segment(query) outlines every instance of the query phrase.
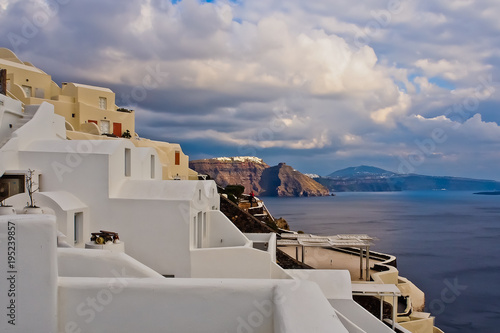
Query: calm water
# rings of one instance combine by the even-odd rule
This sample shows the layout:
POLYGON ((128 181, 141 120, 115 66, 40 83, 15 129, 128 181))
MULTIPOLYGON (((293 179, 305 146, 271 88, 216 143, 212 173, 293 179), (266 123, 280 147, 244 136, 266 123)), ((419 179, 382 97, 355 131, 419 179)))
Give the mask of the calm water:
POLYGON ((436 324, 447 333, 458 332, 498 332, 500 325, 500 196, 474 195, 470 192, 429 191, 425 192, 352 193, 339 193, 334 197, 302 198, 265 198, 265 203, 274 216, 286 218, 292 229, 322 235, 332 235, 342 233, 366 233, 379 239, 371 249, 396 255, 401 276, 407 277, 426 293, 426 310, 437 316, 436 324))

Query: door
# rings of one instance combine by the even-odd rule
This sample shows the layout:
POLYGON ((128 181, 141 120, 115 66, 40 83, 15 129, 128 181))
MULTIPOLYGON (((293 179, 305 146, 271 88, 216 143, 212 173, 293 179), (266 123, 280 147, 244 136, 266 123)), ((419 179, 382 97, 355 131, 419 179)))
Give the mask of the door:
POLYGON ((118 137, 121 137, 122 135, 122 124, 120 123, 113 123, 113 134, 118 137))
POLYGON ((101 134, 109 134, 110 132, 110 122, 106 120, 101 120, 100 125, 101 134))

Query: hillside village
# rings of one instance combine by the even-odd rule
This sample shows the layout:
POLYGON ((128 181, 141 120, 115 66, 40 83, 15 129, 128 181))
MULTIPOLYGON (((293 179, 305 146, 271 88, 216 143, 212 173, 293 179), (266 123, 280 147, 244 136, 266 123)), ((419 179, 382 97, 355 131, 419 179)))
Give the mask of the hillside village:
MULTIPOLYGON (((0 302, 4 307, 4 315, 0 323, 0 332, 94 332, 98 333, 139 332, 250 332, 269 333, 330 332, 403 332, 428 333, 441 332, 434 324, 434 316, 423 311, 425 302, 423 292, 398 273, 395 256, 373 252, 374 240, 368 235, 344 235, 318 236, 278 230, 270 230, 247 212, 261 200, 250 201, 247 211, 229 204, 232 214, 221 212, 227 202, 221 200, 215 182, 189 168, 189 159, 178 144, 148 140, 136 134, 134 111, 115 105, 115 94, 110 89, 68 82, 57 85, 47 73, 20 59, 10 50, 0 48, 0 253, 4 254, 0 268, 8 276, 0 281, 0 302), (330 254, 340 266, 334 269, 311 265, 314 251, 330 254), (364 298, 365 308, 355 301, 353 296, 364 298), (246 231, 244 225, 252 227, 252 232, 246 231)), ((276 171, 280 180, 282 170, 292 173, 288 166, 280 165, 276 171)), ((293 191, 280 184, 274 188, 284 192, 293 191)))

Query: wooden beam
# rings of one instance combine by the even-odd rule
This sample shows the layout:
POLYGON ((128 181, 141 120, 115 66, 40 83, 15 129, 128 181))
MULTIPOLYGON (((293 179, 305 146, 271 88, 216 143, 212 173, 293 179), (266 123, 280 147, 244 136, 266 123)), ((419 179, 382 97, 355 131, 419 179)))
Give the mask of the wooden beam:
POLYGON ((5 69, 0 69, 0 94, 6 95, 7 93, 7 70, 5 69))

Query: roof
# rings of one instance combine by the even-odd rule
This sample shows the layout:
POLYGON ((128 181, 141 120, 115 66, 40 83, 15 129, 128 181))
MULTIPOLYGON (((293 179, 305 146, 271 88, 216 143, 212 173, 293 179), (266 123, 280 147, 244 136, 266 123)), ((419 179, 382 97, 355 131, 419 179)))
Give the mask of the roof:
POLYGON ((54 191, 52 192, 39 192, 35 193, 36 197, 40 196, 44 196, 51 199, 53 201, 58 204, 61 209, 65 211, 87 208, 87 205, 85 204, 78 198, 71 193, 64 191, 54 191))
POLYGON ((95 90, 101 91, 109 93, 114 93, 111 89, 102 87, 88 85, 76 83, 70 83, 73 84, 75 87, 80 88, 95 90))
POLYGON ((42 152, 48 152, 46 153, 54 152, 61 153, 76 152, 81 155, 94 154, 98 154, 109 155, 114 153, 115 151, 123 146, 125 142, 124 140, 37 140, 28 145, 23 151, 42 152))
POLYGON ((46 73, 39 69, 35 67, 23 64, 0 58, 0 67, 1 69, 2 65, 8 66, 21 69, 24 70, 34 72, 40 74, 45 74, 46 76, 46 73))

